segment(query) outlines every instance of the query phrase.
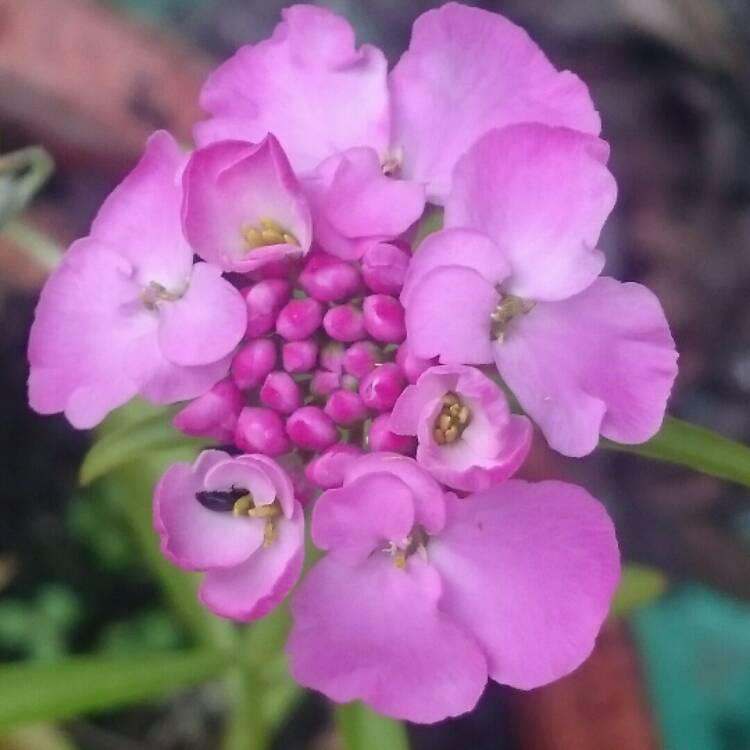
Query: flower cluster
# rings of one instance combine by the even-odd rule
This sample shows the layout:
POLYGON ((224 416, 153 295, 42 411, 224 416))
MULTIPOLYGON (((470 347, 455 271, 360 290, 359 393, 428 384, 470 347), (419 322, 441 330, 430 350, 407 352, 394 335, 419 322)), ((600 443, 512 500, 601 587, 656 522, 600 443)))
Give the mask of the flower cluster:
POLYGON ((174 419, 176 429, 220 446, 166 470, 155 492, 154 518, 165 556, 184 569, 205 572, 199 596, 218 615, 245 622, 263 616, 286 597, 302 574, 306 517, 314 544, 325 554, 302 579, 291 601, 294 623, 287 648, 295 679, 341 702, 361 698, 385 714, 427 723, 472 709, 488 679, 531 689, 575 670, 591 650, 619 578, 619 555, 612 525, 601 505, 580 487, 553 481, 533 483, 511 478, 529 454, 535 423, 552 448, 572 457, 593 451, 601 435, 627 444, 647 440, 660 426, 676 371, 676 352, 660 303, 645 287, 601 276, 605 258, 596 243, 617 195, 597 114, 584 84, 570 72, 558 72, 523 31, 499 15, 449 2, 417 19, 409 48, 391 72, 377 47, 356 47, 350 25, 326 9, 301 5, 287 9, 271 38, 240 50, 209 77, 200 100, 209 117, 195 128, 196 147, 185 154, 165 131, 151 136, 141 161, 104 203, 87 238, 74 243, 42 292, 29 344, 31 405, 42 413, 64 412, 74 426, 87 429, 136 394, 156 404, 186 402, 174 419), (443 228, 418 241, 422 218, 443 210, 443 228), (521 408, 512 413, 507 390, 521 408))

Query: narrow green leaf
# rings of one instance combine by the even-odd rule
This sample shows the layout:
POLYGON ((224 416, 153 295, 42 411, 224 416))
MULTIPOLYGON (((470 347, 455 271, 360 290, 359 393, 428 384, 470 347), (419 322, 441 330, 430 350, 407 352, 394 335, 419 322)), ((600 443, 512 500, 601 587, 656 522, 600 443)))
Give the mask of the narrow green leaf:
POLYGON ((386 748, 390 750, 409 750, 408 737, 403 723, 379 715, 360 702, 356 702, 336 708, 336 725, 345 750, 382 750, 386 748))
POLYGON ((171 424, 172 411, 160 413, 104 434, 93 445, 83 461, 80 472, 80 481, 82 485, 87 485, 117 468, 157 450, 184 447, 200 448, 201 441, 181 435, 171 424))
POLYGON ((0 667, 0 730, 42 721, 55 721, 87 713, 113 709, 163 696, 184 687, 201 683, 221 674, 225 667, 225 657, 217 651, 197 650, 171 653, 144 653, 140 658, 133 656, 112 658, 98 657, 74 657, 56 662, 11 664, 0 667))
POLYGON ((667 578, 662 572, 651 567, 635 564, 628 564, 623 567, 622 577, 610 609, 610 616, 617 618, 624 618, 636 610, 658 599, 665 591, 667 587, 667 578))
POLYGON ((681 465, 708 475, 738 483, 750 487, 750 447, 744 445, 707 429, 675 418, 667 417, 661 429, 651 440, 639 445, 625 445, 602 439, 601 446, 608 449, 636 454, 649 458, 681 465))

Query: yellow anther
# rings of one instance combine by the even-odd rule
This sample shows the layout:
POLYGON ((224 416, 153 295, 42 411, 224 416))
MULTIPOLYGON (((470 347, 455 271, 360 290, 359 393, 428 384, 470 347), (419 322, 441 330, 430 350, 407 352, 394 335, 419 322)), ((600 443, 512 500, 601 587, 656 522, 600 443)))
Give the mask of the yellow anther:
POLYGON ((253 508, 253 502, 251 494, 247 494, 236 500, 232 509, 233 516, 237 517, 249 515, 250 510, 253 508))
POLYGON ((502 341, 509 324, 514 318, 520 315, 528 313, 533 307, 533 303, 513 295, 505 295, 490 316, 491 324, 491 332, 498 341, 502 341))
POLYGON ((277 528, 273 520, 268 520, 265 525, 264 532, 263 546, 267 548, 271 546, 277 537, 277 528))
POLYGON ((433 438, 438 445, 444 445, 453 443, 461 436, 471 419, 471 411, 455 392, 447 392, 442 399, 442 407, 435 420, 433 431, 433 438))
POLYGON ((398 549, 393 555, 393 561, 396 568, 403 570, 406 566, 407 557, 405 551, 398 549))
POLYGON ((249 225, 243 228, 242 235, 248 252, 261 247, 283 244, 299 245, 300 244, 294 234, 288 231, 275 220, 267 217, 259 218, 259 225, 249 225))
POLYGON ((267 505, 260 505, 250 509, 247 511, 247 515, 254 518, 263 518, 270 519, 275 518, 281 514, 281 509, 275 502, 267 505))

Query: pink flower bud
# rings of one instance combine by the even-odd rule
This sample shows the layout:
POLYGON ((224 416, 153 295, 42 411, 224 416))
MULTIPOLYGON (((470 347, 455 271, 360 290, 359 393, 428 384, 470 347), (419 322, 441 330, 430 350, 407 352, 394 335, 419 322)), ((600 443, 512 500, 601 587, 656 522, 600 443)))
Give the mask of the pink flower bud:
POLYGON ((310 461, 305 470, 306 477, 314 484, 324 489, 342 486, 345 472, 352 461, 363 454, 362 448, 346 443, 339 443, 330 447, 310 461))
POLYGON ((367 248, 361 260, 361 273, 367 287, 374 292, 398 295, 402 288, 410 260, 410 254, 404 249, 396 245, 387 243, 376 243, 367 248))
POLYGON ((372 338, 385 343, 400 343, 405 337, 404 309, 396 298, 385 294, 376 294, 366 297, 363 303, 363 318, 366 331, 372 338))
POLYGON ((330 309, 324 316, 323 325, 325 331, 334 340, 346 342, 350 342, 362 339, 365 335, 365 330, 362 311, 351 305, 340 305, 330 309))
POLYGON ((287 372, 277 371, 268 374, 260 390, 260 400, 266 406, 284 414, 290 414, 302 404, 302 398, 299 386, 287 372))
POLYGON ((338 373, 325 370, 317 370, 313 375, 310 384, 310 390, 313 395, 321 397, 327 397, 336 390, 340 388, 341 382, 341 377, 338 373))
POLYGON ((308 339, 306 340, 285 342, 282 347, 282 361, 284 369, 289 373, 308 372, 314 368, 317 360, 318 352, 318 344, 312 340, 308 339))
POLYGON ((304 267, 299 277, 300 286, 312 297, 323 302, 331 302, 349 297, 357 290, 360 284, 360 274, 354 266, 342 260, 321 251, 317 251, 309 255, 304 267))
POLYGON ((290 446, 285 430, 283 418, 275 411, 266 408, 252 407, 245 407, 240 414, 235 431, 235 443, 239 449, 246 453, 262 453, 269 456, 276 456, 287 452, 290 446))
POLYGON ((367 407, 377 411, 385 411, 390 409, 395 403, 404 388, 405 383, 400 371, 395 363, 387 363, 377 367, 362 379, 359 386, 359 394, 363 402, 367 407))
POLYGON ((416 448, 416 439, 410 435, 399 435, 392 432, 389 428, 390 413, 383 413, 374 418, 370 426, 367 439, 369 451, 383 451, 400 453, 405 454, 412 454, 416 448))
POLYGON ((320 364, 323 369, 340 374, 342 370, 345 353, 344 347, 339 342, 329 342, 321 349, 320 356, 320 364))
POLYGON ((370 372, 381 360, 381 353, 377 346, 370 341, 360 341, 351 345, 346 351, 343 361, 343 366, 346 372, 359 378, 361 378, 370 372))
POLYGON ((231 364, 231 374, 237 386, 243 390, 254 388, 260 385, 268 373, 272 371, 276 364, 277 354, 275 344, 269 339, 256 339, 243 346, 236 354, 231 364))
POLYGON ((287 420, 286 427, 288 435, 295 444, 301 448, 308 450, 319 451, 323 450, 337 441, 338 437, 338 432, 334 423, 328 415, 321 409, 315 406, 303 406, 295 411, 287 420))
POLYGON ((192 436, 212 438, 223 444, 229 443, 233 441, 235 427, 244 402, 241 392, 232 380, 228 379, 216 384, 207 392, 191 402, 174 416, 173 425, 184 434, 192 436))
POLYGON ((243 290, 248 312, 247 337, 256 338, 265 334, 274 328, 277 316, 279 311, 291 296, 292 286, 288 281, 273 278, 260 281, 253 286, 243 290))
POLYGON ((319 327, 323 317, 323 308, 317 300, 311 298, 291 299, 280 311, 276 323, 276 332, 288 341, 295 341, 309 338, 319 327))
POLYGON ((345 390, 341 389, 333 392, 330 396, 324 408, 325 413, 328 414, 335 423, 342 426, 349 426, 361 421, 367 416, 367 409, 358 394, 349 390, 345 390))
POLYGON ((437 359, 424 359, 416 356, 411 350, 407 342, 403 342, 399 347, 396 353, 395 360, 406 379, 411 383, 415 383, 423 372, 436 364, 437 359))

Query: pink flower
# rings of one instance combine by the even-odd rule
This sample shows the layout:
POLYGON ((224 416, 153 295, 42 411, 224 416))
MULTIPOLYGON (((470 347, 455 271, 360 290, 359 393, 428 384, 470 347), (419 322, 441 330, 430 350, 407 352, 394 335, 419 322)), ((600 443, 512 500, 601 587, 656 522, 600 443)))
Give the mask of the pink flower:
POLYGON ((529 451, 533 432, 529 419, 511 414, 505 397, 500 387, 474 367, 449 365, 431 368, 421 375, 416 384, 408 386, 396 402, 389 423, 391 429, 399 435, 414 435, 418 436, 417 461, 443 484, 458 490, 469 491, 483 490, 508 478, 521 466, 529 451))
POLYGON ((482 692, 488 678, 523 689, 537 687, 570 673, 589 655, 619 578, 619 556, 613 527, 603 508, 585 490, 560 482, 528 483, 514 479, 463 499, 445 493, 412 459, 390 454, 368 454, 349 465, 343 487, 324 492, 313 511, 312 532, 314 543, 329 553, 311 569, 292 600, 294 623, 287 649, 296 681, 343 703, 360 698, 383 714, 418 722, 434 722, 472 709, 482 692))
POLYGON ((604 163, 609 150, 595 137, 565 129, 523 124, 495 131, 482 138, 459 162, 454 173, 454 188, 446 205, 446 229, 428 237, 414 255, 402 294, 410 349, 419 357, 439 356, 441 363, 485 364, 493 362, 523 408, 540 427, 551 446, 565 455, 582 456, 594 450, 600 434, 622 443, 639 443, 654 435, 661 424, 676 371, 676 352, 666 319, 656 296, 640 285, 598 277, 604 258, 595 248, 602 227, 614 203, 616 186, 604 163))
POLYGON ((297 180, 285 155, 274 136, 269 134, 257 145, 240 141, 221 141, 195 151, 188 162, 183 179, 185 193, 183 219, 186 236, 201 257, 227 271, 247 272, 288 257, 302 256, 309 250, 311 242, 311 221, 309 209, 297 180))
POLYGON ((84 429, 96 425, 108 412, 138 394, 155 403, 169 403, 199 396, 226 375, 231 353, 243 335, 246 324, 245 305, 239 292, 221 276, 221 271, 205 263, 193 264, 193 250, 182 235, 180 219, 181 192, 178 175, 185 158, 171 136, 161 130, 150 138, 141 161, 104 203, 92 227, 90 236, 74 243, 46 284, 39 301, 29 343, 29 397, 32 408, 46 414, 63 411, 74 426, 84 429))
MULTIPOLYGON (((201 105, 213 117, 196 127, 196 140, 202 144, 229 138, 257 141, 271 131, 278 137, 296 171, 309 176, 323 161, 357 148, 370 149, 383 166, 385 172, 426 187, 429 200, 442 203, 449 190, 451 173, 458 158, 481 136, 492 129, 517 122, 541 122, 598 134, 601 123, 583 83, 569 72, 558 72, 524 31, 500 15, 454 3, 421 15, 414 24, 410 46, 389 76, 383 52, 367 44, 355 49, 354 33, 346 21, 326 9, 300 4, 283 11, 283 19, 269 40, 244 47, 210 76, 202 91, 201 105)), ((396 194, 397 188, 382 185, 383 193, 396 194)), ((359 230, 343 236, 359 236, 359 230)), ((346 221, 360 221, 354 215, 346 221)))
POLYGON ((283 599, 297 580, 302 567, 304 547, 304 520, 301 506, 295 498, 291 480, 276 462, 262 455, 244 455, 234 458, 220 451, 211 450, 202 452, 194 464, 178 463, 168 469, 157 484, 154 502, 154 521, 164 555, 181 569, 206 572, 199 590, 199 597, 205 606, 219 616, 244 621, 256 619, 265 615, 283 599))

